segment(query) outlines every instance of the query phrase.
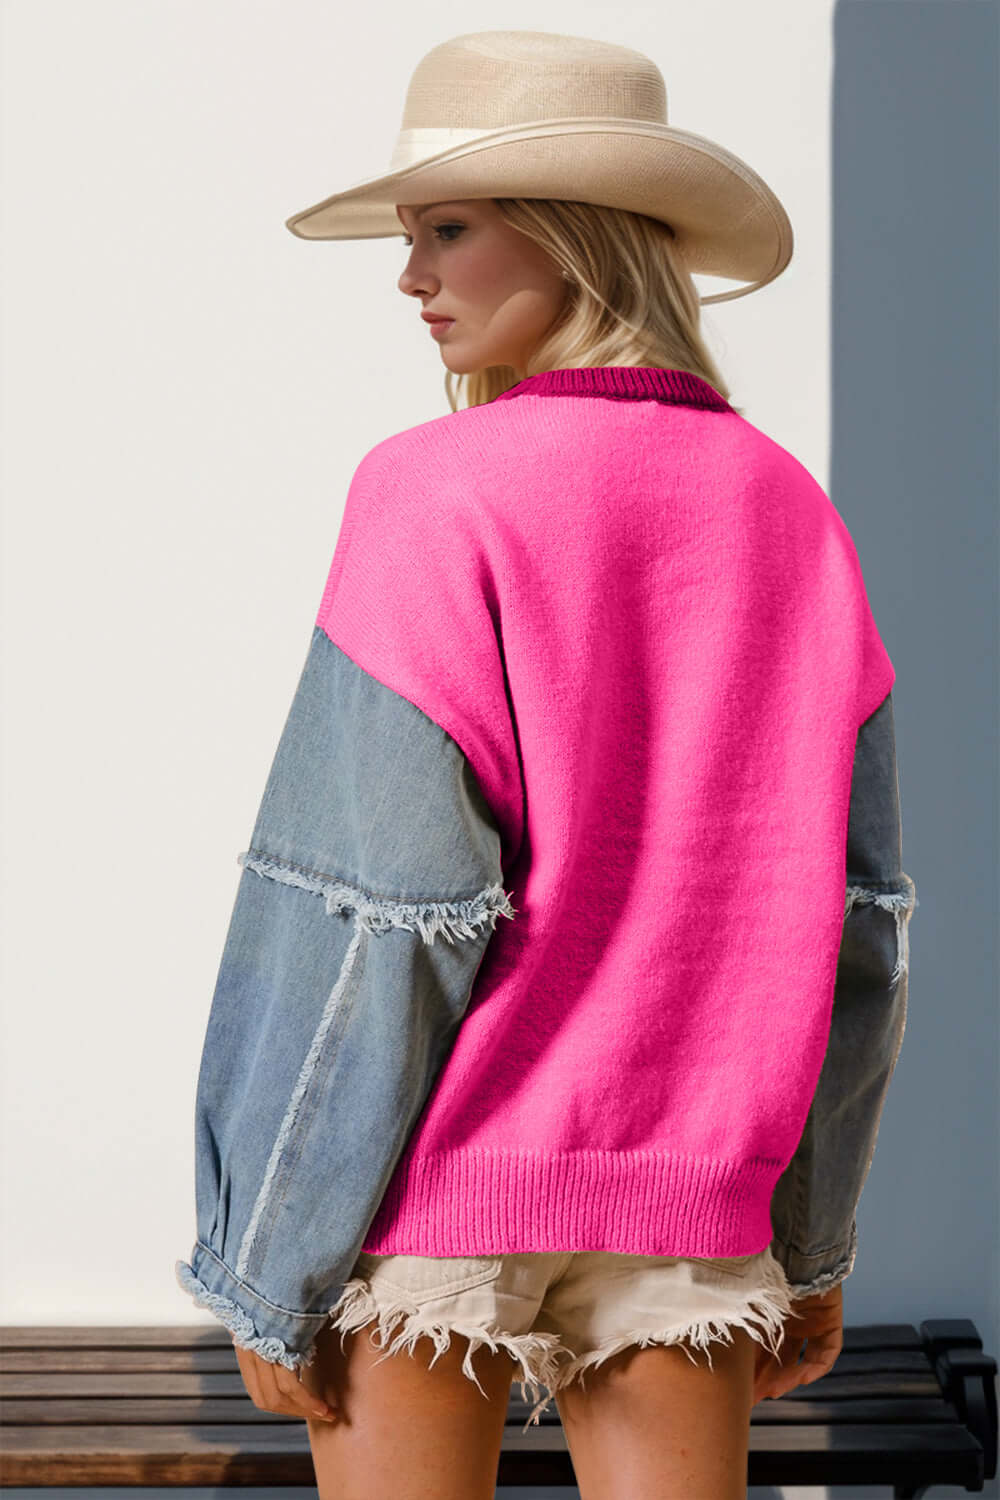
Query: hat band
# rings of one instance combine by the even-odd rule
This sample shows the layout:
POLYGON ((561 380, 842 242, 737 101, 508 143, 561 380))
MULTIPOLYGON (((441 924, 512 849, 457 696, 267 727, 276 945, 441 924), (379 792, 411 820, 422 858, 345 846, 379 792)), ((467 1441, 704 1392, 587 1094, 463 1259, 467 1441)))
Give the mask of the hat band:
POLYGON ((433 156, 450 148, 476 139, 484 134, 483 130, 427 127, 401 130, 390 161, 389 173, 405 169, 428 157, 433 156))

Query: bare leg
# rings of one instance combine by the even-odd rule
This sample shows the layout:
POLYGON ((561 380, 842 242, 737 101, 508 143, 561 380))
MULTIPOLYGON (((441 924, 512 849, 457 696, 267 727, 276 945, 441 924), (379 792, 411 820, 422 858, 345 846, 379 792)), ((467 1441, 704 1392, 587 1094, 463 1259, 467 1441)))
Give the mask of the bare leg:
POLYGON ((342 1354, 340 1331, 327 1328, 320 1337, 308 1389, 322 1393, 327 1389, 341 1408, 335 1423, 311 1420, 307 1423, 320 1500, 493 1500, 511 1384, 518 1365, 506 1350, 491 1351, 486 1345, 478 1347, 471 1359, 486 1397, 461 1369, 469 1339, 453 1332, 449 1346, 429 1369, 436 1348, 432 1339, 423 1336, 415 1341, 412 1357, 405 1349, 383 1360, 384 1348, 369 1341, 374 1324, 345 1334, 342 1354))
POLYGON ((755 1359, 759 1345, 746 1330, 733 1328, 732 1341, 711 1343, 712 1370, 704 1350, 691 1350, 696 1366, 678 1345, 633 1346, 584 1372, 586 1387, 582 1391, 578 1379, 555 1394, 582 1500, 745 1500, 755 1359))

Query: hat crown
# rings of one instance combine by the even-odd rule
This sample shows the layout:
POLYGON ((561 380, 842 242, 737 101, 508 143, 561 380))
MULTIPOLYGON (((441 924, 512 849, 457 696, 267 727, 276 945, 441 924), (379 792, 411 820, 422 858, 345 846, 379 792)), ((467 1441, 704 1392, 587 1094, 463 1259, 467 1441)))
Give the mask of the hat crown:
POLYGON ((547 32, 490 30, 456 36, 434 47, 421 59, 412 75, 405 101, 401 132, 441 130, 479 132, 509 128, 544 119, 588 117, 643 120, 661 125, 668 124, 666 86, 660 70, 650 58, 632 48, 588 38, 547 32))
POLYGON ((587 37, 543 31, 484 30, 454 36, 428 50, 412 72, 388 169, 371 173, 286 220, 287 228, 307 239, 367 239, 399 235, 401 206, 481 199, 521 198, 593 204, 658 219, 670 226, 677 251, 691 273, 733 277, 751 284, 698 299, 707 304, 745 295, 779 276, 792 257, 793 237, 786 211, 768 184, 745 162, 718 141, 669 125, 665 81, 654 60, 632 48, 587 37))

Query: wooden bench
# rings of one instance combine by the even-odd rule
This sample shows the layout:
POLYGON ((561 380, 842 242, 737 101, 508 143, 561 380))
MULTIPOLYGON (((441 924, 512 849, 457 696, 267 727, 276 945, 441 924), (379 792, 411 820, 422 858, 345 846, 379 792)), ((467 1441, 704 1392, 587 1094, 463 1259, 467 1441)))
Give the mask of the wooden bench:
MULTIPOLYGON (((3 1486, 314 1486, 315 1480, 305 1423, 258 1410, 246 1394, 229 1334, 221 1324, 203 1327, 7 1327, 0 1329, 2 1353, 0 1431, 3 1486)), ((975 1325, 969 1320, 932 1320, 915 1329, 906 1323, 845 1328, 844 1350, 831 1374, 780 1399, 760 1402, 752 1414, 748 1483, 752 1485, 892 1485, 896 1497, 919 1497, 939 1483, 980 1490, 997 1469, 996 1360, 984 1353, 975 1325)), ((526 1433, 520 1432, 530 1412, 514 1383, 497 1483, 502 1486, 573 1485, 576 1481, 555 1407, 526 1433)))

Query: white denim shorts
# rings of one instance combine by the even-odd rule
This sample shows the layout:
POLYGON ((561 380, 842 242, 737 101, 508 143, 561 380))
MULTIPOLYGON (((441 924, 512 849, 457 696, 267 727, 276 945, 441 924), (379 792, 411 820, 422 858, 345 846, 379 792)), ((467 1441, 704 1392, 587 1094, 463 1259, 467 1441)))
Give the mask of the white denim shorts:
POLYGON ((452 1332, 470 1339, 462 1371, 481 1388, 472 1367, 472 1353, 482 1344, 507 1349, 519 1365, 523 1400, 530 1385, 535 1406, 523 1430, 538 1420, 556 1390, 629 1345, 679 1344, 696 1364, 690 1348, 703 1349, 711 1366, 710 1341, 732 1342, 731 1328, 742 1328, 777 1356, 784 1338, 784 1324, 793 1306, 785 1273, 768 1246, 763 1252, 732 1258, 659 1257, 596 1251, 509 1254, 462 1257, 360 1254, 330 1316, 332 1326, 344 1334, 375 1322, 369 1340, 389 1356, 404 1348, 411 1354, 421 1334, 433 1338, 437 1349, 431 1365, 448 1346, 452 1332))

